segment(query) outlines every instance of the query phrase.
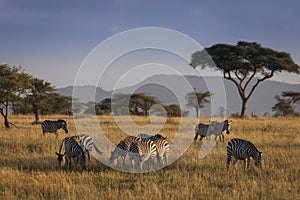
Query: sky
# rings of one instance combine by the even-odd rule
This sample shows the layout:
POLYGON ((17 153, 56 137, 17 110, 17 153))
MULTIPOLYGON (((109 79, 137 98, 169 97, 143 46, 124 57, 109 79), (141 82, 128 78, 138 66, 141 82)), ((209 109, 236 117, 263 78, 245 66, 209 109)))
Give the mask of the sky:
MULTIPOLYGON (((169 0, 164 1, 154 0, 150 1, 142 0, 85 0, 0 0, 0 65, 5 63, 11 66, 22 66, 25 71, 33 75, 50 82, 56 87, 64 87, 73 84, 79 68, 90 53, 97 45, 118 33, 136 28, 149 27, 161 27, 177 31, 195 40, 205 48, 218 43, 236 44, 239 40, 257 42, 266 47, 290 53, 296 63, 300 65, 300 42, 299 38, 300 32, 299 12, 300 2, 296 0, 277 1, 269 0, 252 1, 232 0, 189 0, 185 1, 169 0)), ((300 83, 300 75, 293 75, 281 74, 272 79, 290 83, 300 83)), ((114 70, 118 72, 118 66, 114 70)))

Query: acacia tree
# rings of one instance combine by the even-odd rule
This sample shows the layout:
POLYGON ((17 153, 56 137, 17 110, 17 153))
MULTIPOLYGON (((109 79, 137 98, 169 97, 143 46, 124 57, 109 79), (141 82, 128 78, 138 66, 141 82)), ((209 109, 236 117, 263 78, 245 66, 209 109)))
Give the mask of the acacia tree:
POLYGON ((0 114, 3 116, 4 120, 4 124, 6 128, 10 128, 10 124, 11 124, 8 119, 8 114, 9 106, 14 102, 18 101, 23 94, 24 94, 27 89, 29 89, 29 81, 31 77, 31 76, 23 72, 20 67, 11 67, 5 64, 4 65, 0 65, 0 114))
POLYGON ((194 53, 192 57, 190 65, 194 68, 199 66, 203 68, 208 67, 213 67, 219 70, 223 71, 223 77, 228 80, 234 83, 237 89, 242 102, 242 106, 240 114, 240 118, 246 116, 247 102, 255 90, 260 83, 274 76, 274 74, 285 71, 291 73, 295 73, 299 74, 300 67, 296 64, 294 62, 289 53, 277 51, 269 48, 263 47, 259 43, 240 41, 236 45, 222 44, 217 44, 194 53))
POLYGON ((186 106, 192 108, 194 108, 196 113, 196 116, 198 119, 199 115, 199 110, 204 107, 205 104, 211 101, 210 100, 211 95, 208 91, 204 92, 192 91, 194 92, 187 93, 186 97, 185 95, 186 102, 187 100, 186 106))
POLYGON ((128 112, 133 115, 140 115, 144 116, 149 115, 149 111, 152 106, 156 104, 161 104, 159 100, 156 97, 148 95, 144 93, 142 93, 126 94, 118 93, 113 95, 112 99, 112 103, 115 109, 112 111, 117 112, 113 114, 127 114, 128 112))
POLYGON ((280 116, 295 115, 297 114, 294 109, 294 105, 300 101, 300 92, 288 91, 283 91, 281 95, 282 96, 276 95, 275 98, 278 102, 272 107, 272 110, 275 111, 275 116, 280 116))
MULTIPOLYGON (((31 81, 31 89, 28 93, 25 98, 25 100, 30 106, 31 111, 34 113, 35 117, 35 123, 38 123, 39 121, 39 116, 42 108, 48 107, 47 106, 49 99, 49 94, 54 92, 54 87, 48 82, 44 82, 46 81, 36 78, 32 78, 31 81)), ((50 103, 53 104, 53 103, 54 102, 50 103)))

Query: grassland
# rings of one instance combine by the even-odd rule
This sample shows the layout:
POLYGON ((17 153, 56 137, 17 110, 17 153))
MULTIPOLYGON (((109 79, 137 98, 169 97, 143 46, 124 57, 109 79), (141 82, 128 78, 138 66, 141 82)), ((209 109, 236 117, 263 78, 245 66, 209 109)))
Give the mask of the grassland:
MULTIPOLYGON (((58 139, 52 134, 42 137, 40 125, 31 125, 34 116, 11 116, 10 120, 18 126, 7 129, 0 125, 0 199, 130 199, 298 199, 300 195, 300 118, 252 118, 241 120, 235 118, 231 128, 231 134, 225 136, 225 142, 217 144, 205 158, 200 159, 198 155, 201 144, 192 144, 182 157, 166 168, 156 171, 142 174, 121 172, 110 168, 93 159, 88 166, 88 171, 68 170, 61 169, 57 164, 55 153, 58 149, 61 141, 66 135, 60 130, 58 139), (252 160, 250 164, 250 170, 243 171, 243 163, 241 162, 227 171, 226 166, 226 157, 225 148, 227 141, 235 137, 244 138, 253 142, 263 153, 263 170, 256 169, 252 160)), ((98 117, 101 126, 108 138, 115 143, 125 136, 111 117, 98 117)), ((172 140, 178 129, 178 119, 169 119, 160 133, 172 140)), ((134 122, 141 125, 149 124, 149 118, 135 117, 134 122)), ((69 117, 68 124, 71 135, 76 133, 74 121, 69 117)), ((48 119, 67 118, 63 116, 48 116, 43 118, 48 119)), ((200 119, 205 123, 208 119, 200 119)))

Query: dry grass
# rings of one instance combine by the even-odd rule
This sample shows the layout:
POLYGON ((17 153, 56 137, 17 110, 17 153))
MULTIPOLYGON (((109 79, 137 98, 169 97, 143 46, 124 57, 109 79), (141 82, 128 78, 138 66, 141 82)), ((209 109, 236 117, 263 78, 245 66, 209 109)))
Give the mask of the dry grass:
MULTIPOLYGON (((300 197, 300 171, 299 167, 300 145, 300 118, 257 118, 241 120, 235 119, 231 127, 231 134, 225 136, 225 142, 217 144, 211 152, 202 160, 198 156, 200 144, 191 145, 181 158, 164 169, 144 174, 136 174, 121 172, 109 168, 93 159, 89 165, 88 170, 81 173, 76 170, 64 170, 57 166, 56 159, 54 152, 58 149, 61 141, 66 135, 60 130, 58 140, 52 133, 42 137, 40 125, 31 125, 34 116, 11 116, 10 120, 16 124, 18 128, 5 129, 1 123, 0 128, 0 199, 121 199, 181 199, 295 199, 300 197), (252 141, 263 153, 263 170, 256 169, 252 160, 249 170, 244 171, 242 161, 226 172, 226 157, 225 148, 227 141, 234 137, 244 138, 252 141)), ((114 144, 126 135, 118 127, 112 117, 99 117, 98 119, 104 132, 114 144)), ((179 119, 168 119, 166 124, 160 132, 171 140, 175 135, 178 129, 179 119)), ((149 118, 134 117, 133 122, 145 127, 151 122, 149 118)), ((73 119, 68 119, 70 135, 77 133, 73 119)), ((63 116, 48 116, 43 119, 54 119, 63 118, 63 116)), ((140 132, 131 127, 127 127, 135 133, 140 132)), ((123 120, 123 126, 131 126, 127 122, 123 120)), ((153 123, 159 125, 160 117, 153 123)), ((191 133, 185 133, 190 137, 191 133)))

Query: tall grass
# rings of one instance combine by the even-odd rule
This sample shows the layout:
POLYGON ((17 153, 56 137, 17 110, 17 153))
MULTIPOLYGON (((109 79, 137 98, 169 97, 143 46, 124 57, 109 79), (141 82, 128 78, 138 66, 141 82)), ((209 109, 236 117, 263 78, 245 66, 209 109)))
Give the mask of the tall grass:
MULTIPOLYGON (((58 140, 53 133, 43 137, 40 125, 32 125, 33 116, 11 116, 10 120, 19 127, 7 129, 0 125, 0 199, 125 199, 241 199, 297 199, 300 195, 300 170, 299 166, 300 146, 300 118, 252 118, 241 120, 235 119, 231 126, 231 133, 225 136, 225 143, 219 142, 207 156, 202 159, 198 157, 199 150, 201 146, 199 142, 191 145, 182 157, 167 167, 157 171, 143 174, 134 174, 117 171, 106 166, 94 159, 88 165, 88 170, 81 173, 78 169, 66 170, 57 165, 55 153, 59 148, 61 141, 67 135, 60 129, 58 140), (245 138, 253 142, 259 150, 263 152, 263 170, 256 169, 252 159, 249 170, 244 171, 242 161, 226 171, 226 143, 233 137, 245 138)), ((117 125, 112 117, 97 117, 102 129, 110 140, 115 144, 126 135, 117 125)), ((178 130, 180 118, 167 119, 167 124, 160 130, 160 134, 167 136, 170 141, 174 138, 178 130)), ((132 121, 141 126, 147 126, 150 122, 150 118, 134 117, 132 121)), ((77 134, 75 124, 72 118, 68 118, 69 135, 77 134)), ((65 118, 64 116, 47 116, 43 118, 52 119, 65 118)), ((154 126, 159 123, 160 118, 154 121, 154 126)), ((123 120, 122 125, 126 126, 127 122, 123 120)), ((151 126, 147 132, 152 133, 151 126)), ((133 129, 134 135, 139 132, 133 129)), ((206 118, 199 121, 207 122, 206 118)), ((185 134, 190 137, 191 133, 183 133, 185 134)), ((191 122, 191 126, 196 125, 191 122)))

